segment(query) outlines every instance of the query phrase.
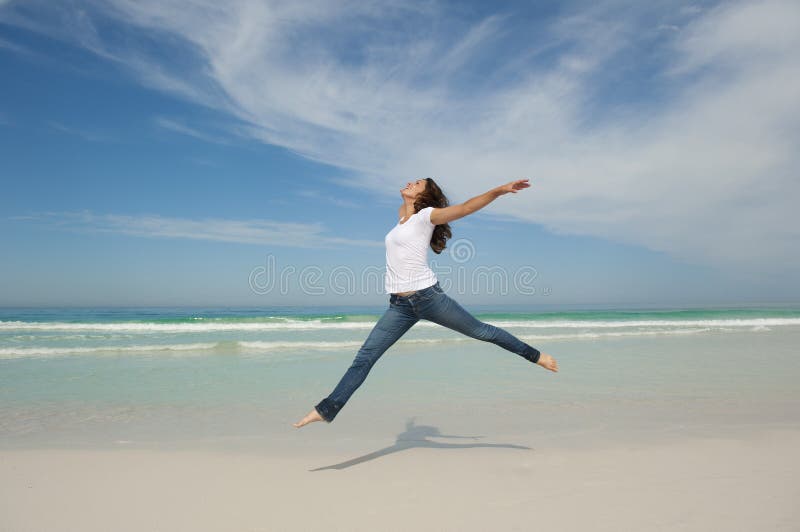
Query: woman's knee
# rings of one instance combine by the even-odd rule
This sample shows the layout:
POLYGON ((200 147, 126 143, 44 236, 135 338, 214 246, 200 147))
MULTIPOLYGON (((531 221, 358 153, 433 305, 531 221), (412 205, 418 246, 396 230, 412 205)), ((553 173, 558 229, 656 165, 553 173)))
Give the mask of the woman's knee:
POLYGON ((495 338, 496 334, 496 328, 492 325, 483 322, 479 322, 472 330, 471 336, 477 339, 484 341, 491 341, 495 338))
POLYGON ((364 342, 357 353, 353 364, 357 366, 364 366, 371 367, 389 348, 393 342, 388 342, 385 338, 371 337, 364 342))
POLYGON ((380 356, 373 352, 369 351, 359 351, 351 364, 351 368, 355 370, 365 370, 369 371, 375 363, 380 356))

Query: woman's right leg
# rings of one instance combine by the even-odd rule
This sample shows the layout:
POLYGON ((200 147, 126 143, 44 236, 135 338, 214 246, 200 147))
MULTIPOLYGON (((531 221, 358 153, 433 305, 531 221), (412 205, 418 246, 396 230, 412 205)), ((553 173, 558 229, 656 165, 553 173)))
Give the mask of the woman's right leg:
POLYGON ((354 360, 332 393, 315 406, 316 410, 323 419, 330 423, 356 390, 363 383, 372 367, 388 348, 393 344, 419 320, 410 305, 399 303, 390 303, 390 306, 376 324, 358 352, 354 360))

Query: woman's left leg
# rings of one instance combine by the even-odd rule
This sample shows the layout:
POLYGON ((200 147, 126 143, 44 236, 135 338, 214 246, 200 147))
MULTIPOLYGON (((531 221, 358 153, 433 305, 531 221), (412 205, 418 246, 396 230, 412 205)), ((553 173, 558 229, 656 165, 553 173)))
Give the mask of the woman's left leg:
POLYGON ((493 343, 534 363, 538 362, 540 355, 540 351, 524 342, 503 329, 481 321, 476 318, 453 299, 448 296, 437 286, 436 289, 429 300, 419 307, 420 317, 449 328, 463 334, 479 340, 493 343))

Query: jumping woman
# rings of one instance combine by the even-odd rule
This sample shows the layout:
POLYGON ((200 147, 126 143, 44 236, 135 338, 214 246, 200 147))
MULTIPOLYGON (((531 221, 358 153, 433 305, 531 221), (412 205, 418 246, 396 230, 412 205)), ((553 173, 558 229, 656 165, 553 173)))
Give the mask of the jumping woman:
POLYGON ((558 364, 553 357, 530 346, 503 329, 478 320, 442 290, 434 273, 427 264, 427 249, 429 245, 437 255, 443 251, 446 240, 452 236, 449 222, 462 218, 479 210, 506 193, 515 193, 530 186, 527 179, 512 181, 453 207, 433 179, 427 178, 411 182, 400 191, 404 202, 398 211, 399 223, 385 236, 386 252, 385 290, 389 297, 390 306, 376 324, 355 357, 353 362, 330 395, 322 400, 300 421, 292 425, 298 428, 315 421, 332 422, 351 396, 364 381, 372 367, 382 355, 420 319, 428 320, 473 338, 495 344, 553 372, 558 372, 558 364))

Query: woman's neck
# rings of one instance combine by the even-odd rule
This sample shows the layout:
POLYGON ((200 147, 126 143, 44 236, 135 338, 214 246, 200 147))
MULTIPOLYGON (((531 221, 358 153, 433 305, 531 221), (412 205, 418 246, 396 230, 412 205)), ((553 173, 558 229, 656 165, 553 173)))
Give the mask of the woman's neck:
POLYGON ((404 218, 407 218, 415 214, 415 209, 413 200, 407 200, 405 201, 404 210, 404 218))

